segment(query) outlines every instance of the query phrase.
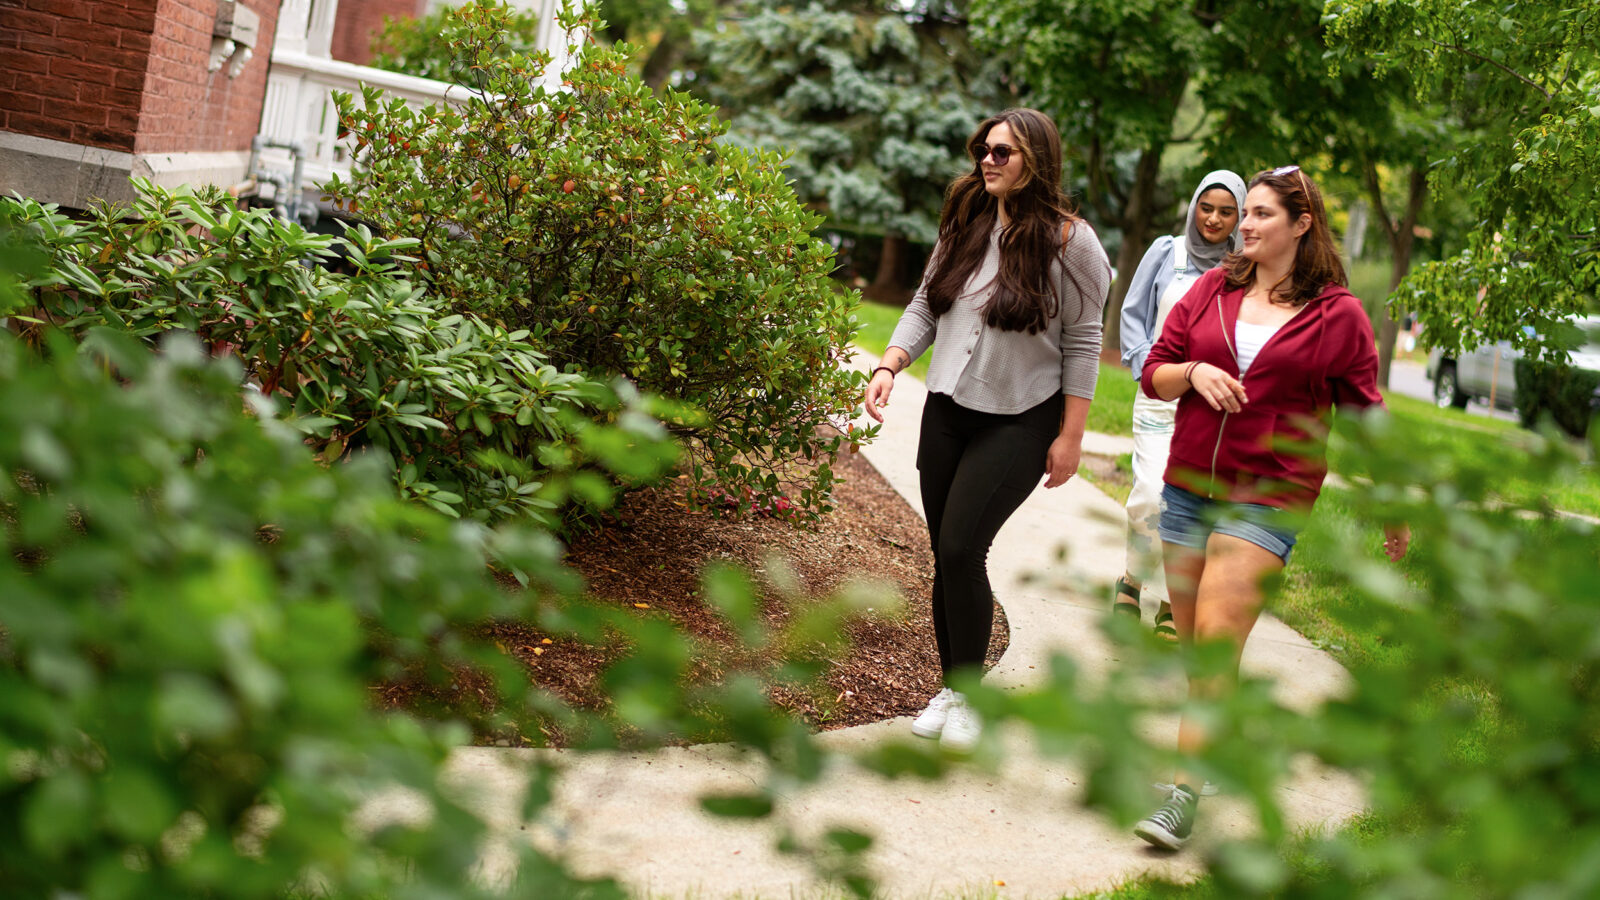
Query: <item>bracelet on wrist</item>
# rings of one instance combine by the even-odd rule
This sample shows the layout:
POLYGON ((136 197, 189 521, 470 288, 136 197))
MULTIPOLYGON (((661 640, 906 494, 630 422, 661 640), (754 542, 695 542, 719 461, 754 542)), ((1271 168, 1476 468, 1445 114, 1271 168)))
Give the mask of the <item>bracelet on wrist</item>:
POLYGON ((1184 375, 1186 382, 1193 387, 1192 374, 1195 369, 1201 362, 1197 360, 1190 363, 1185 370, 1184 375))
POLYGON ((879 366, 872 370, 871 374, 869 376, 869 380, 875 376, 878 371, 885 371, 889 372, 892 378, 897 374, 896 370, 888 366, 879 366))

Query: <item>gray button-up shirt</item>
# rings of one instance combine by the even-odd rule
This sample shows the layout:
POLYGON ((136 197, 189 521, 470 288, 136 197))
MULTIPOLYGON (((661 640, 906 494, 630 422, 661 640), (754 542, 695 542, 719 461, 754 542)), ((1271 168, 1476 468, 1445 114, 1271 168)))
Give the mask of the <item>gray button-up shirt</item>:
POLYGON ((925 296, 931 263, 918 290, 899 321, 889 344, 904 349, 913 360, 933 345, 927 384, 929 391, 950 395, 960 406, 984 412, 1010 414, 1022 412, 1058 393, 1093 399, 1102 339, 1102 313, 1110 282, 1110 265, 1094 231, 1086 222, 1077 221, 1058 258, 1051 263, 1051 276, 1060 301, 1058 312, 1041 332, 1003 331, 984 323, 983 309, 995 290, 1000 260, 998 223, 991 234, 988 253, 969 279, 963 292, 943 316, 934 317, 925 296))

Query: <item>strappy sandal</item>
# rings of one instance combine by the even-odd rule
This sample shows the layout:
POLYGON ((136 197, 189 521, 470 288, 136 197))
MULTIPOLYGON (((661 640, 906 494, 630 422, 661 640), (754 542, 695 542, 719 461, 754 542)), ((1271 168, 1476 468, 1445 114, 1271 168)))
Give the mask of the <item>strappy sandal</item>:
POLYGON ((1137 621, 1140 617, 1141 610, 1139 605, 1140 589, 1135 587, 1127 580, 1126 576, 1120 576, 1116 582, 1116 591, 1112 608, 1115 613, 1130 615, 1137 621), (1124 601, 1124 597, 1130 598, 1124 601))
POLYGON ((1163 602, 1159 608, 1154 621, 1154 632, 1157 637, 1165 641, 1174 643, 1178 641, 1178 636, 1169 603, 1163 602))

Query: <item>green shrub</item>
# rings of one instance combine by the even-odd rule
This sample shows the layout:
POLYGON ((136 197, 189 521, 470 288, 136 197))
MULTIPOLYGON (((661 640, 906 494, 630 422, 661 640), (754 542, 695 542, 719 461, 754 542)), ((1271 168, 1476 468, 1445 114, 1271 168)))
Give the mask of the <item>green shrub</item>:
POLYGON ((358 147, 357 171, 324 186, 333 198, 373 222, 380 233, 415 239, 421 277, 442 303, 520 331, 560 369, 602 379, 625 375, 647 393, 693 405, 704 415, 671 426, 690 452, 690 474, 698 487, 751 488, 768 496, 785 490, 785 471, 797 457, 815 461, 790 498, 809 513, 825 509, 839 440, 822 426, 843 422, 858 401, 862 376, 844 370, 856 296, 833 290, 829 249, 809 234, 820 220, 802 209, 785 180, 778 156, 718 144, 725 127, 713 108, 673 92, 660 97, 626 72, 626 50, 586 44, 564 80, 569 89, 550 92, 536 85, 549 62, 547 55, 501 54, 507 11, 498 5, 470 5, 457 12, 440 40, 475 67, 483 87, 463 105, 412 110, 372 89, 339 100, 341 123, 358 147))
MULTIPOLYGON (((372 710, 371 685, 403 673, 442 682, 474 669, 495 702, 478 727, 525 726, 528 714, 553 716, 591 744, 613 744, 619 729, 644 742, 716 733, 767 759, 772 781, 750 797, 710 797, 707 809, 735 816, 823 773, 822 756, 803 724, 773 708, 754 673, 709 688, 687 676, 690 638, 657 617, 565 599, 577 586, 548 534, 450 519, 394 495, 389 470, 370 454, 333 467, 317 464, 298 431, 277 418, 273 399, 239 387, 244 375, 235 360, 212 360, 188 333, 167 334, 152 349, 121 330, 96 328, 77 347, 59 331, 33 331, 33 348, 0 331, 0 459, 0 782, 0 885, 18 897, 623 897, 614 882, 580 880, 512 831, 501 849, 518 871, 511 885, 488 885, 479 864, 490 839, 478 814, 441 789, 441 762, 468 729, 372 710), (599 718, 527 687, 524 670, 478 636, 484 620, 506 617, 620 638, 632 648, 604 674, 618 714, 599 718), (508 592, 489 577, 490 559, 519 573, 532 589, 508 592), (420 815, 385 816, 368 803, 400 791, 420 815)), ((842 615, 884 599, 858 593, 769 631, 747 579, 725 570, 708 576, 704 596, 788 680, 816 677, 815 647, 840 641, 842 615)), ((17 295, 16 283, 48 278, 45 256, 0 230, 0 301, 17 295)), ((584 433, 597 455, 651 457, 625 428, 600 425, 584 433)), ((556 776, 546 760, 533 760, 521 823, 537 821, 556 776)), ((835 847, 816 860, 842 878, 853 871, 835 847)))
POLYGON ((1546 412, 1559 427, 1573 436, 1582 437, 1587 435, 1591 420, 1600 406, 1600 372, 1542 360, 1519 358, 1515 363, 1515 372, 1519 418, 1525 427, 1534 427, 1546 412))
MULTIPOLYGON (((244 363, 246 378, 264 394, 285 399, 293 423, 325 462, 342 459, 365 447, 388 455, 403 493, 449 514, 488 520, 530 516, 550 525, 563 495, 546 487, 551 471, 571 469, 595 456, 585 437, 594 418, 605 418, 616 403, 609 389, 577 374, 558 372, 529 341, 526 330, 512 331, 474 315, 439 308, 404 274, 414 239, 377 240, 363 227, 336 238, 311 234, 262 210, 240 210, 219 193, 170 192, 141 181, 131 220, 112 208, 97 209, 82 223, 28 200, 0 200, 17 220, 40 233, 50 254, 47 275, 34 280, 39 314, 76 333, 104 323, 148 339, 177 328, 195 333, 216 353, 236 354, 244 363)), ((650 477, 671 459, 641 453, 610 473, 623 480, 650 477)), ((622 416, 641 446, 650 446, 657 429, 639 416, 622 416)), ((591 502, 605 502, 605 484, 589 478, 578 482, 591 502)))
MULTIPOLYGON (((82 354, 58 333, 45 339, 47 360, 0 332, 0 470, 0 760, 0 879, 8 896, 277 898, 326 891, 335 896, 488 896, 471 871, 482 839, 482 822, 437 791, 437 766, 466 730, 372 710, 368 685, 403 668, 444 673, 468 664, 488 674, 501 696, 518 696, 526 682, 501 653, 462 638, 485 616, 528 615, 533 594, 504 592, 487 574, 489 551, 549 587, 570 587, 553 541, 540 534, 455 522, 394 496, 388 472, 372 458, 329 469, 316 465, 295 432, 272 417, 270 400, 240 392, 237 365, 209 361, 192 337, 171 335, 157 357, 121 333, 90 334, 82 354), (364 832, 351 819, 364 798, 402 787, 433 806, 431 822, 364 832)), ((548 866, 556 895, 573 884, 548 866)))
POLYGON ((7 316, 27 306, 31 295, 26 287, 27 281, 42 272, 46 255, 36 240, 31 238, 31 230, 21 224, 16 208, 0 202, 0 316, 7 316))

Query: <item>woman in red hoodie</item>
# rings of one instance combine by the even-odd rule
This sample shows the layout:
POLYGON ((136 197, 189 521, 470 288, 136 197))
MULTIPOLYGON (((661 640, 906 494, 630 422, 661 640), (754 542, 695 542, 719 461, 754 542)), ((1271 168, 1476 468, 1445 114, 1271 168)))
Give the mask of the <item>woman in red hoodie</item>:
MULTIPOLYGON (((1160 527, 1173 616, 1183 643, 1227 641, 1234 647, 1234 677, 1190 680, 1190 700, 1212 699, 1232 687, 1242 650, 1263 606, 1262 579, 1285 566, 1295 541, 1295 525, 1313 505, 1324 478, 1327 425, 1334 407, 1365 408, 1383 403, 1376 387, 1378 360, 1371 325, 1360 301, 1350 293, 1318 188, 1296 165, 1259 173, 1250 183, 1239 229, 1243 248, 1198 280, 1171 313, 1141 372, 1142 389, 1148 397, 1179 401, 1174 437, 1164 478, 1160 527)), ((1136 826, 1135 833, 1157 846, 1177 850, 1191 835, 1199 794, 1189 773, 1179 771, 1168 802, 1136 826)), ((1178 749, 1193 754, 1206 742, 1200 723, 1187 714, 1180 722, 1178 749)), ((1385 552, 1399 560, 1409 543, 1409 530, 1403 525, 1386 528, 1385 552)))

